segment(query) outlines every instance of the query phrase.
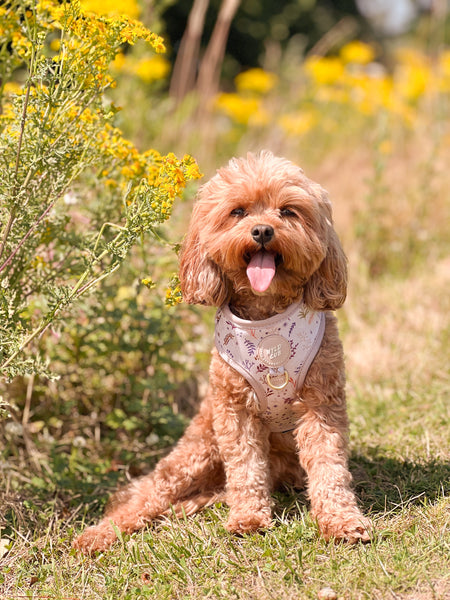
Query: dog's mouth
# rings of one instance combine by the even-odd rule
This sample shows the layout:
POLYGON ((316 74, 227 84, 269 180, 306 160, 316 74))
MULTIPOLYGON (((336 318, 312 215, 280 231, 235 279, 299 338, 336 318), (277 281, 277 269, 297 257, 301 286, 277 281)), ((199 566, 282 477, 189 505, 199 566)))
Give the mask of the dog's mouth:
POLYGON ((247 264, 246 272, 252 288, 254 291, 262 293, 268 289, 275 275, 277 266, 283 261, 281 254, 275 254, 263 249, 252 255, 247 254, 243 256, 247 264))

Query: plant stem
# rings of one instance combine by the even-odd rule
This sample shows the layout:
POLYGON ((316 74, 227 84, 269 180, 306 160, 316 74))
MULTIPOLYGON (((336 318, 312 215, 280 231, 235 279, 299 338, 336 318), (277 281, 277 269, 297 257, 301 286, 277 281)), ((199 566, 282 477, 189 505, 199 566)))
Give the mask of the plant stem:
POLYGON ((34 223, 29 229, 28 231, 13 251, 0 267, 0 273, 5 269, 12 260, 17 253, 39 224, 46 216, 50 211, 60 196, 59 196, 53 200, 46 209, 34 223))
MULTIPOLYGON (((31 86, 31 75, 28 81, 22 114, 21 121, 21 126, 16 157, 14 177, 15 183, 13 193, 13 197, 16 197, 18 192, 18 182, 17 180, 20 161, 20 157, 26 119, 26 114, 28 105, 31 86)), ((0 260, 3 255, 6 243, 8 237, 15 219, 16 211, 14 205, 11 210, 8 222, 6 226, 0 247, 0 260)))
MULTIPOLYGON (((108 249, 105 249, 99 256, 95 258, 79 279, 71 291, 70 295, 64 300, 60 300, 56 306, 42 319, 40 325, 23 341, 15 352, 0 365, 0 369, 4 369, 10 365, 13 361, 34 339, 45 331, 53 319, 63 306, 63 304, 67 304, 79 297, 85 292, 106 277, 109 273, 104 273, 89 282, 83 286, 83 284, 91 272, 93 267, 100 262, 108 253, 108 249)), ((118 246, 120 239, 123 235, 123 227, 122 229, 114 239, 112 243, 118 246)), ((120 265, 118 264, 113 267, 114 272, 120 265)))

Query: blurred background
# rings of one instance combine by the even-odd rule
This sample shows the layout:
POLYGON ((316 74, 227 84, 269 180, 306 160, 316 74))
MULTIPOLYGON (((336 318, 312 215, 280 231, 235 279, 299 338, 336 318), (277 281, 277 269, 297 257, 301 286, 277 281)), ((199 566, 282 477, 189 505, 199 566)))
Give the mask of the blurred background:
MULTIPOLYGON (((339 315, 347 358, 349 406, 355 428, 371 430, 369 446, 379 443, 374 424, 391 409, 412 411, 417 425, 429 405, 449 391, 445 357, 448 352, 448 289, 450 265, 448 254, 450 95, 449 3, 444 0, 241 0, 81 0, 84 9, 104 14, 127 13, 164 37, 168 52, 156 56, 144 43, 124 47, 112 66, 117 85, 108 96, 120 109, 115 124, 141 149, 194 155, 206 179, 230 157, 267 148, 294 161, 328 190, 334 206, 335 224, 349 259, 350 285, 348 300, 339 315)), ((9 489, 57 490, 63 481, 80 491, 71 501, 92 493, 100 478, 113 486, 124 470, 133 475, 141 472, 178 438, 205 388, 214 310, 195 307, 164 307, 165 282, 177 268, 176 255, 167 247, 140 249, 120 272, 103 284, 98 295, 85 301, 62 329, 41 339, 41 348, 58 377, 51 381, 32 375, 2 385, 2 393, 14 410, 1 433, 9 489), (146 274, 163 283, 150 291, 140 282, 146 274)), ((159 235, 170 243, 182 240, 198 183, 189 187, 159 235)), ((384 444, 389 446, 389 435, 380 431, 384 444)), ((436 452, 446 444, 437 437, 436 452)))

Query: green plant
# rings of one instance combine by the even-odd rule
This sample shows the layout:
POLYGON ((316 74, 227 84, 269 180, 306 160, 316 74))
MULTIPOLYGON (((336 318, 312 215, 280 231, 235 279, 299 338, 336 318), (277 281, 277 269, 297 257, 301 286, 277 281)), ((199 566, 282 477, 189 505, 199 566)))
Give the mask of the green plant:
POLYGON ((106 91, 115 84, 108 67, 124 45, 144 41, 158 51, 164 51, 163 40, 129 17, 106 17, 83 11, 79 2, 12 0, 0 9, 0 102, 0 180, 2 184, 0 199, 0 369, 8 379, 23 373, 51 373, 39 352, 41 335, 77 306, 77 300, 118 269, 132 248, 147 237, 159 241, 157 229, 170 215, 173 202, 188 180, 200 176, 195 162, 189 155, 180 160, 172 154, 163 157, 153 149, 140 153, 113 124, 117 108, 107 100, 106 91))

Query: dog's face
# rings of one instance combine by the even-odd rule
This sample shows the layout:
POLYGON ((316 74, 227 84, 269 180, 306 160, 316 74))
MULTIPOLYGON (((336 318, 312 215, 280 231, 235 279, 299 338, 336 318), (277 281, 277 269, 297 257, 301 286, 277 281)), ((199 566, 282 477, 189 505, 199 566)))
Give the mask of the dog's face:
POLYGON ((331 222, 331 206, 324 190, 317 184, 306 178, 301 169, 288 161, 266 152, 258 156, 249 155, 246 159, 234 159, 200 189, 180 259, 180 279, 184 297, 187 302, 219 305, 240 294, 268 295, 293 301, 303 295, 306 302, 315 309, 338 308, 345 298, 346 276, 346 261, 331 222))

